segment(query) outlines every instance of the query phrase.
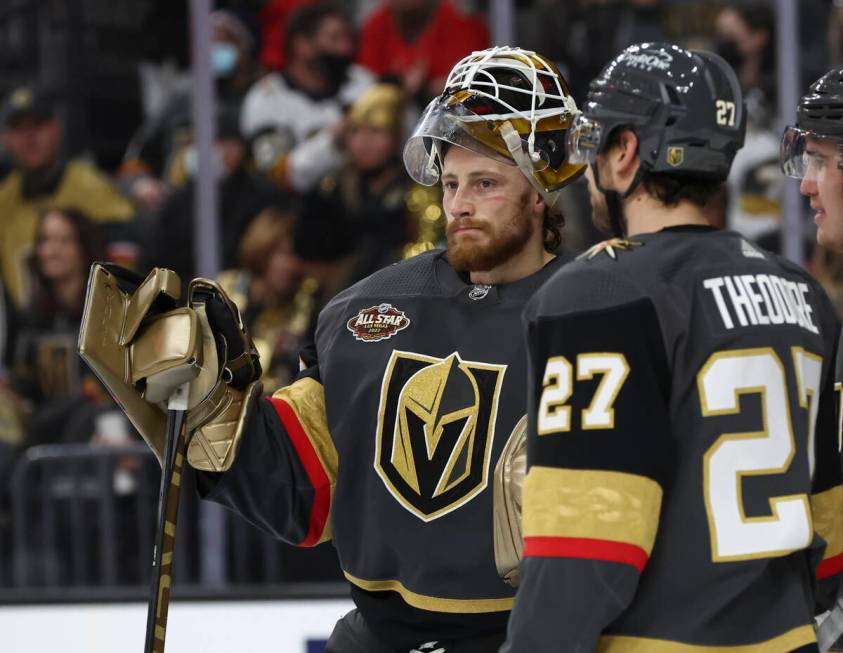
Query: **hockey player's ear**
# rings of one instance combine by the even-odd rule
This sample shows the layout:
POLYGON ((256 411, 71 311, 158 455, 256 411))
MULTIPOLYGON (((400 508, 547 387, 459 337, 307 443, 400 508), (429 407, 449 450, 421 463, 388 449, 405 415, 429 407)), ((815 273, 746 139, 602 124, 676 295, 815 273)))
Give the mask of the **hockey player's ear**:
POLYGON ((533 212, 542 216, 544 216, 547 209, 547 204, 543 196, 537 191, 533 191, 533 212))
POLYGON ((635 133, 629 129, 623 129, 619 135, 618 144, 613 153, 614 154, 618 172, 622 175, 627 175, 630 171, 634 172, 638 162, 638 139, 635 133))
POLYGON ((622 193, 632 182, 640 164, 638 152, 639 141, 637 136, 631 129, 623 128, 618 135, 616 144, 607 152, 607 162, 611 179, 608 187, 622 193))

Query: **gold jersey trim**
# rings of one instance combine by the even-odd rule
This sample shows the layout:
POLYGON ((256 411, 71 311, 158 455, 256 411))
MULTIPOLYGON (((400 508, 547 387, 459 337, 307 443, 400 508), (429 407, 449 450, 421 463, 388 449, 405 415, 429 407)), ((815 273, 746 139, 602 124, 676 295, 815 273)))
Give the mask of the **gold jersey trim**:
POLYGON ((789 651, 816 641, 813 626, 805 625, 793 629, 777 637, 762 642, 744 645, 730 646, 709 646, 686 644, 674 641, 638 637, 616 636, 604 636, 599 639, 597 653, 779 653, 783 651, 789 651))
POLYGON ((843 486, 838 485, 828 490, 811 496, 810 500, 813 516, 813 523, 815 531, 825 540, 827 544, 823 559, 831 558, 843 553, 843 486))
MULTIPOLYGON (((330 481, 331 505, 332 508, 338 467, 338 455, 328 427, 324 388, 321 383, 310 377, 303 377, 292 384, 280 389, 273 394, 273 398, 283 400, 295 414, 323 470, 330 481)), ((329 516, 320 538, 314 545, 329 541, 332 537, 331 520, 329 516)))
POLYGON ((591 470, 578 470, 533 466, 528 472, 524 486, 524 507, 523 528, 525 537, 555 537, 599 539, 626 543, 641 547, 649 556, 655 540, 663 491, 657 482, 645 477, 626 473, 591 470))
POLYGON ((399 593, 406 603, 416 608, 429 611, 460 614, 472 614, 511 611, 515 598, 459 599, 442 598, 417 593, 407 588, 399 580, 366 580, 358 578, 349 573, 344 571, 345 577, 353 584, 362 589, 369 591, 393 591, 399 593))

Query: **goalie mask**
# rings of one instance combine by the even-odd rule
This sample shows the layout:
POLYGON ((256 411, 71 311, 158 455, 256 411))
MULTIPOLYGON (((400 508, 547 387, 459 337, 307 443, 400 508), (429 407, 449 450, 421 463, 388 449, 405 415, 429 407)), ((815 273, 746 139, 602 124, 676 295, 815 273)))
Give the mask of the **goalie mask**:
POLYGON ((442 172, 445 144, 456 145, 507 164, 517 166, 551 208, 556 204, 560 189, 582 173, 585 166, 569 164, 565 147, 566 131, 578 111, 565 80, 554 64, 534 52, 508 47, 497 47, 474 53, 457 63, 449 75, 444 92, 429 104, 404 149, 404 162, 409 175, 420 184, 431 186, 437 183, 442 172))
POLYGON ((782 171, 788 176, 798 179, 808 177, 819 178, 830 166, 843 170, 843 68, 838 68, 827 73, 813 84, 806 95, 802 97, 797 109, 797 126, 786 126, 782 139, 780 149, 780 163, 782 171))

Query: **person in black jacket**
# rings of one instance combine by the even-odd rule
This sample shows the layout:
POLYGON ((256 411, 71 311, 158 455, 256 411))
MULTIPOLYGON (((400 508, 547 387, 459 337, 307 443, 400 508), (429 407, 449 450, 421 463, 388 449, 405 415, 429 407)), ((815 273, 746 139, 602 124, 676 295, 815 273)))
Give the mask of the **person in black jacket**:
MULTIPOLYGON (((252 219, 267 207, 283 207, 287 203, 284 193, 272 184, 251 173, 246 167, 247 148, 239 132, 238 113, 236 106, 219 106, 213 164, 218 183, 221 268, 229 268, 237 265, 237 249, 239 241, 252 219)), ((167 200, 154 220, 147 244, 147 265, 166 267, 174 270, 184 279, 189 279, 196 275, 194 245, 197 226, 194 218, 195 176, 197 168, 196 151, 191 145, 184 156, 184 164, 189 180, 186 186, 174 192, 167 200)))

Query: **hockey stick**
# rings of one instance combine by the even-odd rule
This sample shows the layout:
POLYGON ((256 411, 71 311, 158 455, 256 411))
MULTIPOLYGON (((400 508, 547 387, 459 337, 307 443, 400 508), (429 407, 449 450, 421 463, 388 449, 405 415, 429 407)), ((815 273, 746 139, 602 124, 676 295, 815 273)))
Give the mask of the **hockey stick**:
POLYGON ((179 387, 169 398, 168 407, 165 448, 159 496, 158 521, 153 557, 153 576, 151 584, 144 653, 164 653, 166 630, 172 580, 172 566, 179 506, 182 471, 187 445, 187 434, 183 433, 184 419, 187 406, 189 382, 179 387))

